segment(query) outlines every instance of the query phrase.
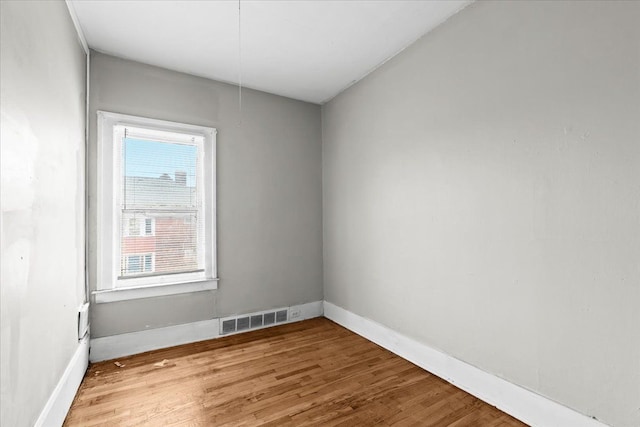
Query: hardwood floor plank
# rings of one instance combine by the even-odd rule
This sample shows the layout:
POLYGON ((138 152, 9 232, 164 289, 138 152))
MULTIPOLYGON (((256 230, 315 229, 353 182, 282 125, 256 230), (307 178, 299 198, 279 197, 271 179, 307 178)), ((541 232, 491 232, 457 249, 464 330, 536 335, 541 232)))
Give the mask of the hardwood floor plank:
POLYGON ((374 425, 454 427, 499 425, 519 427, 525 425, 426 371, 324 318, 309 320, 212 340, 179 346, 126 357, 115 360, 91 364, 65 421, 64 426, 234 426, 363 426, 374 425))

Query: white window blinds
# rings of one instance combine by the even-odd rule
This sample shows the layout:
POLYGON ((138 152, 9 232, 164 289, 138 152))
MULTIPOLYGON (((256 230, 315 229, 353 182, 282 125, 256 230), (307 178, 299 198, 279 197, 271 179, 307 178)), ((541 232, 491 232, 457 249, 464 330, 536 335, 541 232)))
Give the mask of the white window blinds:
POLYGON ((126 126, 114 126, 115 138, 120 140, 121 151, 114 160, 120 163, 119 207, 120 221, 120 259, 119 280, 148 276, 203 272, 205 268, 204 217, 204 185, 202 167, 204 137, 200 136, 126 126))

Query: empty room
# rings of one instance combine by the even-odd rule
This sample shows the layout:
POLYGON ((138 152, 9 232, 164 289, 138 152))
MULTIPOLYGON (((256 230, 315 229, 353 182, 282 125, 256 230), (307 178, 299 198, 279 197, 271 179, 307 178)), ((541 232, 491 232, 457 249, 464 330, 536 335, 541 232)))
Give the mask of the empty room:
POLYGON ((1 317, 0 425, 4 427, 141 426, 441 426, 640 427, 640 1, 405 0, 0 0, 1 317))

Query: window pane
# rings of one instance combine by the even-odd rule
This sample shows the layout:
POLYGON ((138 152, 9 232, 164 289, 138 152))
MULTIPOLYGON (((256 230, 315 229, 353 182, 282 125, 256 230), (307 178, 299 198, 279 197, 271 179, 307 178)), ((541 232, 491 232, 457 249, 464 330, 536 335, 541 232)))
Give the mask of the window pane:
POLYGON ((127 260, 127 272, 130 273, 138 273, 142 271, 142 269, 140 261, 140 256, 135 255, 137 256, 129 256, 127 260))
POLYGON ((204 249, 201 240, 203 223, 200 219, 202 206, 201 193, 197 180, 198 168, 198 146, 188 144, 125 138, 123 142, 122 155, 122 208, 121 253, 123 257, 129 254, 154 254, 155 260, 149 255, 144 255, 144 265, 134 272, 130 267, 121 272, 121 278, 142 273, 165 274, 197 271, 203 269, 201 253, 204 249), (132 221, 136 222, 137 232, 133 233, 132 221), (129 232, 125 233, 124 226, 129 226, 129 232))
POLYGON ((196 187, 197 157, 198 153, 197 146, 192 145, 125 138, 123 142, 123 207, 128 209, 139 208, 197 208, 198 196, 196 187))
POLYGON ((129 218, 129 235, 131 236, 135 236, 139 234, 139 229, 138 225, 137 220, 136 218, 129 218))
POLYGON ((153 270, 152 265, 152 256, 151 254, 147 254, 146 256, 145 254, 145 272, 150 272, 153 270))

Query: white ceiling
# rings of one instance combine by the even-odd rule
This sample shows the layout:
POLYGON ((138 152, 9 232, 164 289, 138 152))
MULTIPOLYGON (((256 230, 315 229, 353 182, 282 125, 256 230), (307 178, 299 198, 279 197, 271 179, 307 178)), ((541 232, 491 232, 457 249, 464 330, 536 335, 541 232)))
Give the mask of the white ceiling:
POLYGON ((72 0, 72 5, 90 47, 102 52, 178 71, 236 84, 272 93, 315 103, 326 102, 471 2, 473 0, 371 1, 255 1, 247 0, 233 1, 72 0))

